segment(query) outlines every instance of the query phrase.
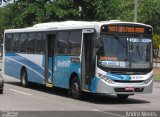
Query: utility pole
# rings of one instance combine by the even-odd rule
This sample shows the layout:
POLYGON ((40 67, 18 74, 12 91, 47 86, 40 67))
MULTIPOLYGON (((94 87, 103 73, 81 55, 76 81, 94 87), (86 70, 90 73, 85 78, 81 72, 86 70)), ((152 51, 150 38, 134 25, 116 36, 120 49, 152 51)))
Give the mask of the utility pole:
POLYGON ((137 17, 138 5, 138 0, 134 0, 134 22, 137 22, 137 17))

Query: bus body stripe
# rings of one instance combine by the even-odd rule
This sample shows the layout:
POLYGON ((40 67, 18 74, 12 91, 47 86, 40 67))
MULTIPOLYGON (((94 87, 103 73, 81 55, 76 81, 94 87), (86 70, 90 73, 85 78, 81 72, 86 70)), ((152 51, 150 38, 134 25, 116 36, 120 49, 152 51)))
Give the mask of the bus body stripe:
POLYGON ((29 69, 37 74, 42 78, 44 79, 44 76, 42 75, 38 72, 32 68, 28 66, 27 65, 20 62, 16 60, 9 57, 5 57, 5 59, 8 59, 22 65, 29 69))

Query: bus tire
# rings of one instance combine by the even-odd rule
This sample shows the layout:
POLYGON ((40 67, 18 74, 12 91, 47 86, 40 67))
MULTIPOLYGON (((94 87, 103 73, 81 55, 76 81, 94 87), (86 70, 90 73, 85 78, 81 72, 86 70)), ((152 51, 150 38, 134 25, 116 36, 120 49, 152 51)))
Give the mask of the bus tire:
POLYGON ((80 99, 81 97, 81 95, 80 84, 77 76, 74 76, 71 82, 70 91, 72 98, 76 99, 80 99))
POLYGON ((117 97, 121 100, 126 100, 129 96, 130 95, 124 94, 117 94, 117 97))
POLYGON ((0 89, 0 94, 3 94, 3 89, 0 89))
POLYGON ((28 87, 28 78, 26 69, 22 69, 21 76, 21 83, 23 87, 28 87))

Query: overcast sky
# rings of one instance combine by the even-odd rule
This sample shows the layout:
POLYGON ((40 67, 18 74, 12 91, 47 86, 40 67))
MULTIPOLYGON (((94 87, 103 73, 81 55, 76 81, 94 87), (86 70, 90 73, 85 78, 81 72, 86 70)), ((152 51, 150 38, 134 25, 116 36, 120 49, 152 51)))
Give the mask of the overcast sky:
POLYGON ((4 4, 2 0, 2 4, 0 6, 3 6, 4 4))
MULTIPOLYGON (((2 4, 0 6, 1 7, 5 5, 5 4, 2 0, 2 4)), ((7 3, 12 3, 14 1, 12 0, 9 2, 7 3)))

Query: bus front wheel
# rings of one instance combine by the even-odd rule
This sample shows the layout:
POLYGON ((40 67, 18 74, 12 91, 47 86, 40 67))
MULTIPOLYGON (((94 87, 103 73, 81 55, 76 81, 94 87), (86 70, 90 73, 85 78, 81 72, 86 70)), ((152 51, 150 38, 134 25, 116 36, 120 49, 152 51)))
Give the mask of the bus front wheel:
POLYGON ((24 68, 21 73, 21 83, 23 87, 27 87, 28 85, 28 81, 27 72, 24 68))
POLYGON ((117 97, 121 100, 126 100, 129 96, 130 95, 124 94, 117 94, 117 97))
POLYGON ((71 83, 70 90, 72 98, 76 99, 80 99, 81 95, 80 84, 77 76, 75 76, 72 81, 71 83))

